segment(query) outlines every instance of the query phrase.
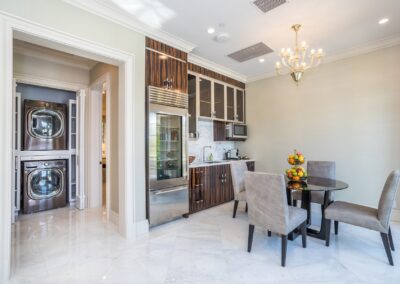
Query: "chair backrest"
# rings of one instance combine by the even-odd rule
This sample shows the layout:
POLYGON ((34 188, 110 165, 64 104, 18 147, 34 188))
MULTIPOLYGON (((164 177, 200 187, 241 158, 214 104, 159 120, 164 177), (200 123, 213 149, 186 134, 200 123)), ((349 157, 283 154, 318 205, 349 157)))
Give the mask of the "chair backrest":
POLYGON ((335 179, 336 177, 336 166, 335 162, 331 161, 307 161, 307 170, 308 176, 323 178, 335 179))
POLYGON ((273 232, 281 234, 285 234, 289 223, 289 210, 287 202, 286 186, 283 175, 279 174, 274 174, 254 172, 246 172, 245 178, 246 190, 246 195, 248 206, 248 213, 249 223, 255 225, 264 227, 273 232))
POLYGON ((382 225, 387 229, 389 228, 389 223, 392 211, 396 197, 396 194, 398 190, 400 178, 400 170, 393 170, 389 175, 386 181, 380 197, 378 208, 378 217, 382 225))
POLYGON ((231 168, 231 172, 233 187, 235 196, 240 193, 240 192, 245 190, 245 181, 244 183, 245 172, 249 171, 248 170, 246 161, 239 161, 237 162, 231 163, 230 168, 231 168))

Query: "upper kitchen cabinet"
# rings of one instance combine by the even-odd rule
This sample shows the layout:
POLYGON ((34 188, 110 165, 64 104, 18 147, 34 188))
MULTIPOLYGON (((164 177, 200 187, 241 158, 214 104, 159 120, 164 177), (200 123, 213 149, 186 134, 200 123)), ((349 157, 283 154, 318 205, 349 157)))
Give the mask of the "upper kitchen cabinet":
POLYGON ((201 77, 199 79, 199 98, 200 112, 199 114, 201 117, 212 118, 214 112, 212 108, 212 81, 201 77))
POLYGON ((244 108, 245 104, 244 91, 239 89, 236 89, 236 100, 235 105, 236 103, 235 110, 236 110, 235 117, 235 121, 244 123, 244 108))
POLYGON ((213 118, 219 120, 225 120, 225 85, 222 83, 214 81, 214 85, 213 106, 213 118))
POLYGON ((189 62, 188 65, 189 75, 194 81, 194 77, 197 77, 198 83, 196 92, 198 99, 197 101, 193 101, 192 104, 197 103, 197 116, 201 118, 223 121, 236 122, 244 123, 245 121, 244 110, 245 96, 244 92, 245 84, 238 81, 215 72, 189 62))
POLYGON ((197 79, 195 75, 189 74, 188 75, 188 86, 189 106, 188 110, 189 114, 189 138, 198 138, 197 123, 197 79))
POLYGON ((187 59, 187 53, 184 52, 152 39, 146 37, 146 86, 153 86, 161 88, 167 88, 171 90, 186 94, 188 90, 187 59))

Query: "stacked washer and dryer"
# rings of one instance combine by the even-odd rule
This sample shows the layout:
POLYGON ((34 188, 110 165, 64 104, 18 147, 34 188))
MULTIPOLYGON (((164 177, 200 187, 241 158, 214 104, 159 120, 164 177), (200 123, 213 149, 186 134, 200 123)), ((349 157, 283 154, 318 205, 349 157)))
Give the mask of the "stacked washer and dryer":
MULTIPOLYGON (((71 180, 75 175, 74 169, 76 162, 76 153, 71 150, 70 143, 75 141, 69 141, 71 131, 68 124, 71 120, 71 115, 76 115, 76 106, 75 101, 71 100, 69 104, 46 101, 42 100, 22 99, 19 97, 20 106, 16 120, 20 119, 20 124, 16 124, 16 141, 22 141, 18 144, 15 158, 19 166, 16 171, 17 180, 15 205, 17 214, 20 213, 27 214, 66 206, 72 199, 75 192, 71 191, 71 180)), ((71 127, 76 129, 76 120, 71 127)))

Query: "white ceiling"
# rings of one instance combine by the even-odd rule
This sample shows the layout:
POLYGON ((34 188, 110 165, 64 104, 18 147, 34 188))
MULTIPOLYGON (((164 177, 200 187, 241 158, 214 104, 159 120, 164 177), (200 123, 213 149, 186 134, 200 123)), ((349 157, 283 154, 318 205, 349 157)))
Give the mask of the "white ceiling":
MULTIPOLYGON (((114 12, 120 13, 121 17, 128 17, 133 21, 151 30, 160 32, 172 39, 182 40, 188 46, 195 46, 192 53, 216 64, 221 65, 250 80, 274 72, 274 65, 278 58, 276 52, 266 55, 262 64, 258 62, 258 58, 242 63, 236 62, 226 55, 261 41, 277 52, 283 47, 292 47, 294 42, 294 35, 289 26, 299 22, 303 26, 298 39, 307 41, 311 46, 316 48, 321 47, 326 51, 327 59, 347 53, 366 46, 375 46, 383 41, 400 42, 400 0, 289 0, 284 4, 265 14, 252 5, 250 0, 107 0, 90 1, 104 5, 114 12), (215 42, 214 37, 220 33, 227 33, 231 36, 229 41, 222 43, 215 42), (385 17, 390 18, 389 22, 384 25, 379 25, 378 20, 385 17), (213 27, 216 31, 214 35, 207 34, 208 27, 213 27)), ((66 2, 83 2, 78 0, 66 2)))

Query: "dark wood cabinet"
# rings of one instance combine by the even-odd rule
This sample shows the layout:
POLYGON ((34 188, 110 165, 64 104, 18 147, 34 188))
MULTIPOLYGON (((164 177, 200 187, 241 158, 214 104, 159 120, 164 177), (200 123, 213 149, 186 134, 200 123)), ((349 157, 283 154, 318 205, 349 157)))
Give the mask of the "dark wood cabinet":
POLYGON ((187 73, 187 54, 181 51, 164 44, 148 38, 146 38, 146 86, 150 85, 161 88, 168 88, 175 91, 183 93, 187 93, 188 76, 187 73))
POLYGON ((214 141, 226 141, 226 123, 222 121, 213 121, 213 131, 214 141))
MULTIPOLYGON (((189 212, 193 213, 228 202, 234 199, 234 194, 230 167, 229 163, 224 165, 217 165, 205 167, 191 168, 189 170, 189 212)), ((249 171, 254 171, 255 165, 254 160, 247 163, 249 171)))

